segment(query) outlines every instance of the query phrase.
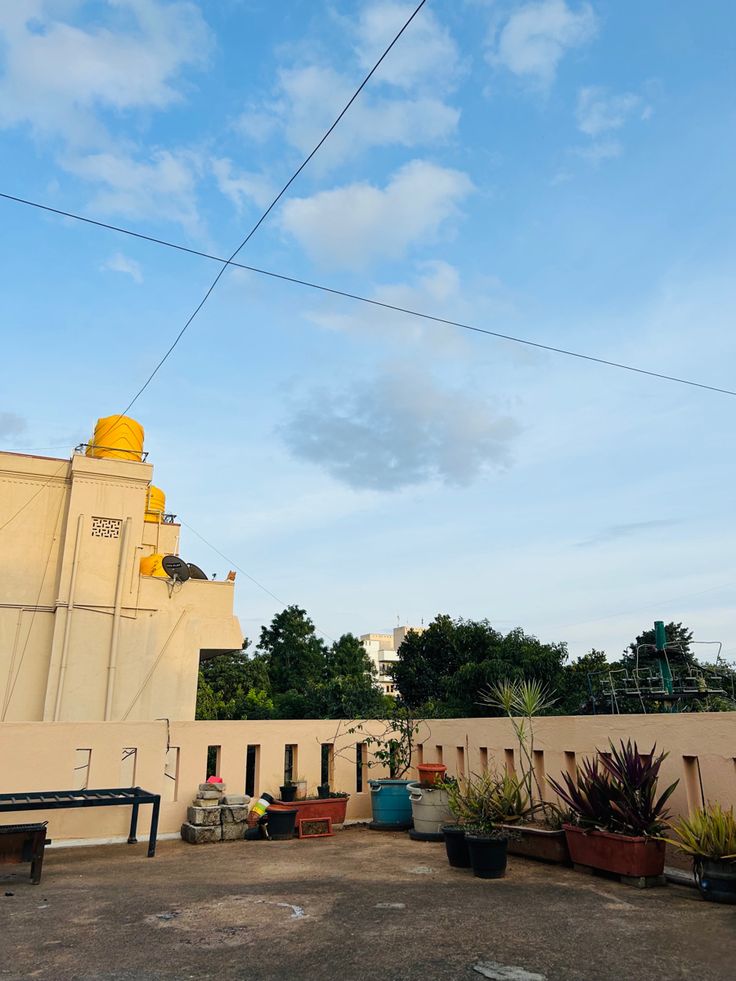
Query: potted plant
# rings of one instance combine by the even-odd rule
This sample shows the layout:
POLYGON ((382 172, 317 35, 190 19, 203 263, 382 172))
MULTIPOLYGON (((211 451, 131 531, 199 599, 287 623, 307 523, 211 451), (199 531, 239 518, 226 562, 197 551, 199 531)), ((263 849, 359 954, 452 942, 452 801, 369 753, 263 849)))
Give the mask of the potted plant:
POLYGON ((447 824, 442 827, 448 859, 451 866, 463 868, 472 867, 475 876, 483 878, 498 878, 505 874, 508 839, 513 833, 501 825, 501 818, 504 812, 504 799, 509 793, 509 776, 501 778, 489 773, 443 782, 443 788, 448 796, 449 807, 456 820, 456 824, 447 824))
POLYGON ((658 795, 657 791, 660 767, 667 754, 655 755, 655 746, 648 755, 639 753, 637 745, 622 740, 618 748, 610 741, 610 752, 586 759, 577 768, 577 780, 563 772, 563 784, 551 779, 549 783, 571 810, 572 822, 563 824, 572 861, 576 864, 635 878, 659 877, 663 874, 665 855, 665 842, 660 834, 665 830, 668 816, 665 805, 678 784, 677 780, 658 795))
POLYGON ((280 800, 285 803, 290 803, 295 800, 297 792, 297 785, 293 780, 288 780, 285 784, 280 787, 280 800))
POLYGON ((442 827, 452 819, 452 812, 449 805, 449 797, 448 792, 441 782, 437 782, 433 779, 431 783, 427 784, 420 782, 409 783, 408 790, 412 813, 413 827, 409 832, 409 836, 414 840, 427 841, 444 841, 442 827))
POLYGON ((676 838, 667 840, 684 853, 692 857, 694 876, 702 896, 707 900, 723 903, 736 904, 736 821, 732 807, 725 811, 718 802, 696 811, 688 817, 684 817, 670 827, 676 838))
POLYGON ((382 766, 388 769, 389 774, 387 778, 370 779, 372 813, 373 817, 370 827, 375 830, 406 830, 412 827, 412 809, 407 787, 412 782, 406 775, 411 767, 417 735, 425 723, 415 717, 410 709, 397 702, 393 707, 389 718, 385 720, 383 730, 378 733, 367 728, 367 723, 362 722, 346 730, 349 735, 359 734, 373 757, 367 761, 367 767, 382 766))
POLYGON ((330 787, 329 783, 326 783, 318 785, 317 790, 317 795, 319 799, 328 799, 330 796, 330 787))
POLYGON ((344 824, 350 794, 338 792, 328 792, 326 797, 319 796, 302 799, 296 798, 291 804, 283 800, 270 804, 269 811, 289 810, 296 809, 296 825, 297 829, 300 820, 316 820, 330 818, 334 827, 344 824))
POLYGON ((518 774, 510 773, 502 788, 503 796, 502 808, 504 825, 513 826, 515 833, 509 840, 508 850, 511 854, 569 865, 570 858, 563 825, 563 815, 559 805, 544 800, 543 790, 534 767, 534 718, 549 709, 555 702, 550 689, 539 680, 505 679, 479 693, 479 703, 504 711, 513 726, 518 746, 518 774))

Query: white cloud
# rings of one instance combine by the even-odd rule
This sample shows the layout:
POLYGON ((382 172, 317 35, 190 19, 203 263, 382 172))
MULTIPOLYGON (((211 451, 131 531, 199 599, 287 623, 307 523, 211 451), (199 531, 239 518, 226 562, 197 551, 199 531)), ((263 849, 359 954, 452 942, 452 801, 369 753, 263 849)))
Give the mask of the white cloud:
POLYGON ((575 147, 573 151, 575 155, 594 164, 597 164, 603 161, 617 158, 622 155, 623 149, 622 144, 617 140, 599 140, 585 146, 575 147))
POLYGON ((622 128, 628 120, 635 112, 639 111, 641 118, 648 118, 647 107, 643 106, 641 97, 629 92, 618 95, 610 95, 602 86, 583 87, 579 92, 576 113, 579 130, 592 137, 596 137, 603 133, 622 128))
POLYGON ((509 465, 511 444, 521 430, 515 420, 494 410, 486 401, 464 391, 442 387, 433 379, 415 372, 398 372, 350 385, 349 389, 336 395, 328 392, 315 392, 279 431, 287 446, 296 457, 321 466, 336 479, 356 489, 395 490, 408 485, 439 481, 452 485, 468 485, 492 470, 509 465))
POLYGON ((359 267, 375 259, 400 258, 414 244, 435 240, 443 224, 457 213, 459 205, 472 190, 472 183, 464 173, 420 160, 413 160, 396 171, 384 189, 365 183, 356 183, 315 194, 311 197, 285 201, 281 216, 282 227, 297 239, 304 248, 316 258, 350 267, 359 267))
MULTIPOLYGON (((457 128, 460 112, 434 95, 422 94, 411 97, 379 96, 374 90, 363 92, 325 144, 315 162, 317 167, 324 170, 359 154, 371 147, 389 145, 412 147, 444 141, 451 137, 457 128)), ((251 106, 237 120, 236 129, 257 142, 263 142, 279 134, 303 155, 309 152, 346 103, 354 89, 355 81, 326 66, 312 65, 307 67, 282 69, 279 73, 275 96, 267 106, 251 106)))
POLYGON ((135 260, 119 252, 117 252, 107 259, 100 268, 105 271, 110 271, 117 272, 128 275, 138 284, 143 282, 142 270, 140 264, 135 260))
POLYGON ((584 2, 575 10, 563 0, 539 0, 524 5, 514 11, 501 27, 488 58, 491 64, 506 68, 514 74, 547 88, 553 82, 560 62, 568 50, 584 45, 596 36, 598 24, 596 16, 590 4, 584 2))
POLYGON ((113 0, 98 10, 94 25, 79 26, 73 22, 85 7, 83 0, 70 0, 62 4, 48 0, 28 0, 3 4, 0 13, 2 72, 0 79, 0 125, 28 124, 41 135, 60 135, 74 143, 100 142, 105 131, 96 114, 99 110, 123 111, 133 109, 166 107, 181 97, 173 82, 184 67, 203 64, 211 47, 210 33, 196 4, 188 2, 163 3, 158 0, 113 0))
MULTIPOLYGON (((460 60, 457 45, 429 7, 425 6, 414 19, 377 71, 375 79, 411 90, 423 83, 429 83, 434 89, 441 79, 445 84, 458 73, 460 60)), ((361 65, 366 69, 371 68, 391 40, 408 18, 415 4, 379 2, 363 6, 355 30, 357 51, 361 65)))
POLYGON ((219 190, 234 203, 238 210, 242 210, 246 203, 252 203, 262 208, 269 204, 275 195, 277 191, 268 178, 261 174, 242 171, 234 172, 232 162, 226 158, 213 158, 211 162, 212 171, 217 181, 219 190))
POLYGON ((201 232, 196 203, 196 181, 202 164, 196 155, 185 151, 155 150, 148 160, 140 160, 129 154, 115 151, 70 155, 62 159, 62 165, 68 172, 99 187, 89 206, 98 213, 117 214, 135 218, 154 217, 180 223, 192 233, 201 232))

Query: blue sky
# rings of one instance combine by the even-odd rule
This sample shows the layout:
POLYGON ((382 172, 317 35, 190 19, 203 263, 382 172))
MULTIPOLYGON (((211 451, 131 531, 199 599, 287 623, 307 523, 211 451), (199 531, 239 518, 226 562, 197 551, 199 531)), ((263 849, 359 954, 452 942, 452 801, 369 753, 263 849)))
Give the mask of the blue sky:
MULTIPOLYGON (((549 354, 231 270, 134 410, 171 509, 280 598, 306 607, 326 635, 384 629, 446 613, 524 627, 547 640, 567 640, 574 656, 599 647, 613 657, 654 618, 682 620, 736 658, 733 398, 549 354)), ((734 13, 730 2, 627 2, 430 0, 330 139, 240 256, 244 262, 493 330, 734 389, 734 13)), ((410 10, 403 3, 237 0, 201 4, 161 0, 27 0, 0 8, 0 190, 227 256, 328 125, 410 10)), ((0 437, 7 448, 69 447, 88 438, 97 417, 122 410, 178 332, 217 272, 215 263, 1 202, 3 372, 0 390, 0 437)), ((239 575, 236 607, 249 637, 279 608, 273 599, 239 575)), ((184 527, 182 555, 224 575, 228 565, 184 527)))

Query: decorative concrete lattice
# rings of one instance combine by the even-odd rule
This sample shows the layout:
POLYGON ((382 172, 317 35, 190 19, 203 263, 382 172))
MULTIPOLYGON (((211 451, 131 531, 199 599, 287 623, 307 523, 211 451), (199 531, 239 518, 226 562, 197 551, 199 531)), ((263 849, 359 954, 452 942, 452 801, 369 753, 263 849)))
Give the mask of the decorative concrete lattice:
POLYGON ((97 517, 93 517, 91 533, 92 537, 97 537, 111 539, 115 539, 119 538, 122 521, 121 519, 97 517))

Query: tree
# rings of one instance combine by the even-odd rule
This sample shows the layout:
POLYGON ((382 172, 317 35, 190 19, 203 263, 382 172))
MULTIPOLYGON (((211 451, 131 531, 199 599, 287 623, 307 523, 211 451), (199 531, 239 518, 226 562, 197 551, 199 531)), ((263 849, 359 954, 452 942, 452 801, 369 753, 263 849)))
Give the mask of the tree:
POLYGON ((619 665, 608 662, 605 652, 593 649, 576 661, 565 665, 558 688, 558 700, 557 707, 560 713, 565 715, 590 714, 593 708, 591 694, 591 684, 593 689, 593 693, 597 694, 600 687, 599 679, 607 670, 616 669, 619 665))
POLYGON ((384 707, 384 698, 376 682, 375 670, 363 645, 353 634, 347 633, 332 644, 326 655, 323 695, 323 709, 325 717, 350 719, 378 717, 384 707))
POLYGON ((261 719, 273 717, 274 707, 270 697, 270 683, 266 666, 262 657, 249 657, 245 649, 249 643, 246 639, 242 650, 220 655, 203 662, 199 675, 196 719, 261 719))
POLYGON ((292 604, 274 617, 269 627, 262 627, 258 649, 267 667, 276 714, 280 718, 319 718, 321 714, 321 689, 325 675, 326 647, 316 634, 315 626, 304 610, 292 604))
POLYGON ((518 628, 505 635, 493 628, 488 621, 452 620, 449 616, 441 615, 436 618, 423 634, 409 633, 400 649, 400 660, 393 667, 392 673, 404 702, 425 716, 476 716, 500 711, 479 704, 478 691, 504 679, 534 678, 556 689, 560 681, 567 652, 565 643, 545 644, 518 628))

